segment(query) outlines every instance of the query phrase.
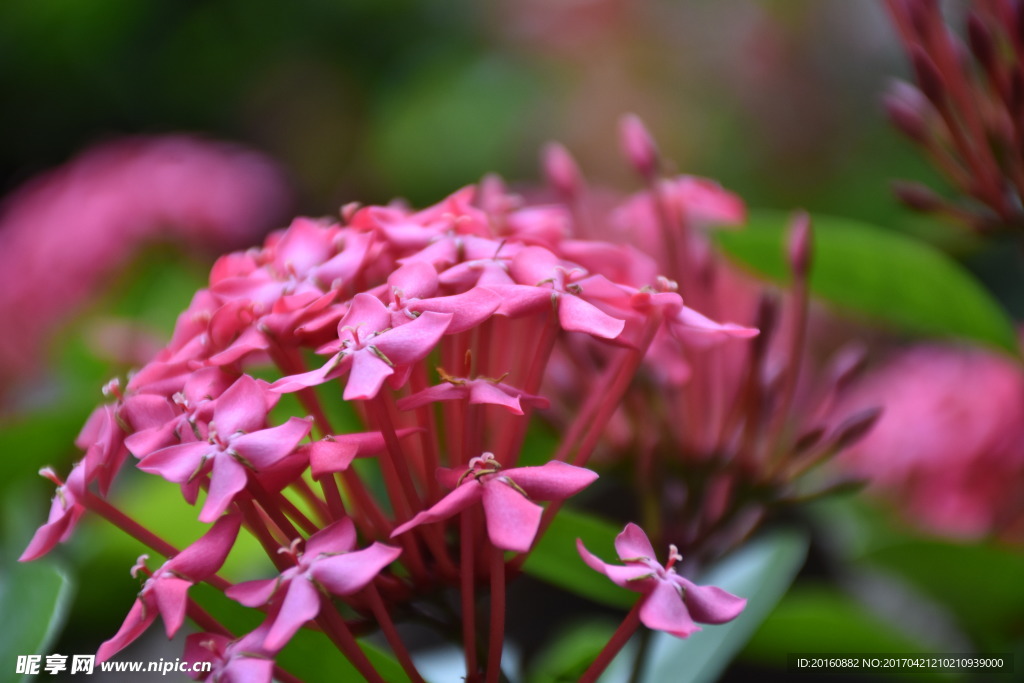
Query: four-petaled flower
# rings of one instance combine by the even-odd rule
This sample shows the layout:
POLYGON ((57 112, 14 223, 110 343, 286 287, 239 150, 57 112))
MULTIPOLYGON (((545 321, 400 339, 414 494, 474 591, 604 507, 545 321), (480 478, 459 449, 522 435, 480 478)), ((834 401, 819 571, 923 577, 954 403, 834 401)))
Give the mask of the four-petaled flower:
POLYGON ((247 470, 260 471, 277 463, 291 453, 312 428, 309 419, 290 418, 282 425, 265 429, 268 407, 268 394, 264 386, 251 377, 243 375, 216 400, 206 440, 168 446, 143 458, 138 466, 141 470, 161 475, 170 482, 195 485, 201 476, 211 471, 209 491, 199 519, 208 523, 217 519, 231 503, 235 495, 245 488, 248 478, 247 470))
POLYGON ((601 572, 618 585, 644 594, 639 616, 642 623, 652 630, 661 630, 682 639, 701 629, 694 622, 713 624, 725 623, 737 617, 746 605, 746 600, 713 586, 699 586, 677 573, 674 566, 681 558, 675 547, 671 545, 668 562, 663 566, 656 561, 654 550, 647 536, 639 526, 630 522, 615 540, 615 548, 624 566, 607 564, 586 549, 581 540, 577 539, 577 548, 585 563, 596 571, 601 572))
POLYGON ((392 531, 394 537, 416 526, 447 519, 479 501, 483 504, 488 535, 494 546, 506 550, 524 552, 529 550, 538 531, 543 510, 534 500, 560 500, 576 494, 599 477, 595 472, 558 461, 553 461, 541 466, 503 470, 490 452, 470 460, 469 468, 463 472, 443 468, 438 471, 438 481, 454 490, 429 509, 423 511, 392 531))
POLYGON ((305 623, 318 615, 321 608, 321 596, 325 593, 341 596, 349 595, 363 588, 402 553, 399 548, 375 542, 369 547, 356 551, 356 533, 352 519, 343 518, 318 532, 305 541, 304 550, 299 550, 297 539, 290 548, 279 550, 293 557, 295 564, 273 579, 251 581, 231 586, 225 594, 248 607, 260 607, 278 596, 278 600, 271 612, 273 623, 267 633, 263 646, 272 651, 279 651, 305 623))
MULTIPOLYGON (((97 654, 99 662, 105 661, 138 638, 155 620, 158 612, 163 618, 168 638, 172 638, 184 622, 187 604, 187 591, 193 585, 215 574, 223 564, 237 537, 241 524, 241 517, 236 514, 221 517, 206 534, 186 549, 167 561, 146 580, 122 626, 114 636, 102 644, 97 654)), ((145 570, 144 560, 148 557, 143 554, 132 571, 133 575, 145 570)))
POLYGON ((385 379, 395 374, 395 367, 407 366, 420 360, 430 352, 447 329, 452 318, 451 314, 427 311, 400 327, 392 327, 392 314, 380 300, 370 294, 360 293, 355 296, 350 308, 338 325, 338 339, 319 350, 334 353, 331 359, 319 369, 282 378, 273 384, 271 389, 276 392, 287 393, 322 384, 350 372, 343 396, 344 400, 369 399, 377 395, 385 379))

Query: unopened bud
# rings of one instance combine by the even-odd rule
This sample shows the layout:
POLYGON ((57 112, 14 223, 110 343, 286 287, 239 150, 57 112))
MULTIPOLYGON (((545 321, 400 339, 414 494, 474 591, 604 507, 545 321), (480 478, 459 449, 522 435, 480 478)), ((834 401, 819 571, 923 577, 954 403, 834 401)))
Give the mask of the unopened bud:
POLYGON ((542 153, 542 162, 543 170, 548 181, 561 196, 572 197, 578 195, 582 188, 582 176, 578 166, 569 151, 559 143, 551 142, 544 146, 542 153))
POLYGON ((927 140, 927 114, 932 108, 920 90, 908 83, 900 81, 894 81, 890 86, 883 97, 883 105, 890 120, 900 131, 915 141, 922 143, 927 140))
POLYGON ((943 105, 945 98, 945 87, 942 75, 938 68, 928 55, 920 48, 916 46, 912 48, 910 56, 916 79, 921 90, 930 101, 938 107, 943 105))
POLYGON ((968 43, 974 56, 985 69, 990 71, 995 63, 995 49, 993 37, 989 28, 976 13, 972 12, 968 15, 967 26, 968 43))
POLYGON ((924 212, 936 211, 942 207, 944 201, 935 192, 922 184, 902 181, 897 181, 892 184, 892 191, 900 201, 913 209, 924 212))
POLYGON ((636 114, 628 114, 620 120, 620 140, 624 154, 629 161, 645 179, 651 180, 657 173, 659 154, 652 137, 641 119, 636 114))
POLYGON ((867 350, 864 345, 856 342, 845 346, 838 351, 831 362, 830 375, 836 391, 841 391, 862 372, 866 364, 867 356, 867 350))
POLYGON ((813 248, 813 231, 810 216, 803 210, 795 214, 790 222, 788 242, 788 256, 791 269, 796 276, 801 278, 806 276, 810 266, 813 248))
POLYGON ((876 407, 863 410, 846 419, 837 427, 833 441, 834 450, 838 451, 854 444, 862 438, 873 428, 883 411, 881 407, 876 407))

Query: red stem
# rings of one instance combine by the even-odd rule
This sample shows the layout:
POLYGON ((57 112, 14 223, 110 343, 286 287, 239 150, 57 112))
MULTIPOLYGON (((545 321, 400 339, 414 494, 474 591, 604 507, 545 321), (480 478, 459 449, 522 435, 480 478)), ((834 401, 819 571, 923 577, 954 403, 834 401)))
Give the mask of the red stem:
POLYGON ((391 618, 377 588, 371 582, 364 591, 374 615, 380 627, 399 662, 413 683, 426 683, 420 675, 391 618))
POLYGON ((490 625, 486 683, 498 683, 501 672, 501 660, 503 649, 506 603, 505 580, 505 566, 504 551, 488 543, 491 563, 490 570, 491 596, 490 625))
POLYGON ((619 626, 599 655, 579 679, 579 683, 594 683, 633 635, 640 623, 639 618, 639 612, 644 600, 642 599, 636 603, 619 626))

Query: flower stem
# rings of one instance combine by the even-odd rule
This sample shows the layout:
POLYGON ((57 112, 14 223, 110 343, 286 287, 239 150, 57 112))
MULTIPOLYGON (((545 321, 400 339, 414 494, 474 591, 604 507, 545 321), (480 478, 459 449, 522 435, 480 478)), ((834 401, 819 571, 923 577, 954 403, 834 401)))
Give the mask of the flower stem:
POLYGON ((109 522, 148 547, 166 557, 172 557, 179 552, 176 548, 123 513, 108 502, 90 491, 87 491, 85 497, 85 507, 98 514, 109 522))
POLYGON ((506 603, 505 578, 505 562, 503 550, 489 543, 490 559, 490 583, 491 599, 489 640, 486 683, 498 683, 501 672, 501 661, 503 649, 506 603))
POLYGON ((369 683, 385 683, 383 679, 361 649, 348 626, 341 616, 322 595, 321 600, 322 607, 316 621, 323 630, 350 662, 369 683))
POLYGON ((466 679, 467 683, 477 680, 478 670, 475 635, 475 602, 474 579, 474 561, 472 543, 473 534, 472 523, 472 513, 468 510, 463 512, 460 518, 461 604, 463 631, 463 636, 466 664, 466 679))
POLYGON ((640 600, 634 606, 617 629, 601 652, 579 679, 579 683, 594 683, 633 635, 640 623, 639 618, 639 612, 644 600, 640 600))
POLYGON ((379 625, 399 662, 413 683, 426 683, 420 675, 391 618, 376 586, 371 582, 365 590, 370 606, 379 625))

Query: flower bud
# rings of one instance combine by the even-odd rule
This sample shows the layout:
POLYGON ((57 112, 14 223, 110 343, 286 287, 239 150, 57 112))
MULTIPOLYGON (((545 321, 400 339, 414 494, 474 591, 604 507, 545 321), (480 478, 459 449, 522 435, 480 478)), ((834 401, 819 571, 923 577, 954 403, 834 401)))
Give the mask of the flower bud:
POLYGON ((658 170, 658 151, 653 139, 641 119, 636 114, 628 114, 620 120, 620 140, 624 154, 629 161, 645 179, 652 179, 658 170))
POLYGON ((561 196, 570 197, 578 195, 582 188, 582 177, 577 164, 567 149, 559 143, 552 142, 545 145, 542 154, 542 164, 545 175, 548 181, 561 196))

